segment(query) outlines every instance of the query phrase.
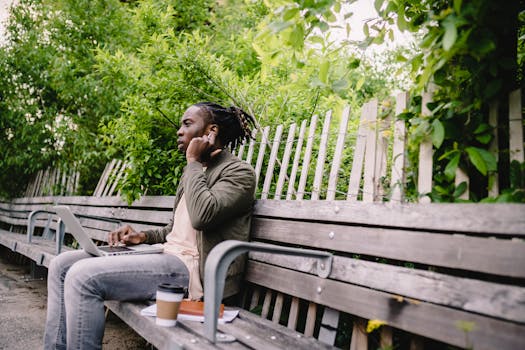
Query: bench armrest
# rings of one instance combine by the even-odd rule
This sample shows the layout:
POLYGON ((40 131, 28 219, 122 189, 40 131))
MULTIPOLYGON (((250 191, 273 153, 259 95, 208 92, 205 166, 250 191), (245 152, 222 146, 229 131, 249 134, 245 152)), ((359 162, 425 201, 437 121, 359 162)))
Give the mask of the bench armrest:
POLYGON ((307 257, 319 258, 317 268, 318 277, 327 278, 331 271, 332 261, 333 257, 331 253, 320 251, 306 249, 287 247, 256 242, 250 242, 231 240, 226 240, 214 247, 210 252, 205 263, 204 278, 204 336, 214 344, 216 340, 216 331, 219 312, 219 308, 224 289, 227 270, 229 266, 237 256, 249 251, 253 251, 307 257))
MULTIPOLYGON (((56 212, 42 209, 43 210, 36 210, 31 212, 28 217, 27 234, 27 243, 31 243, 34 232, 35 222, 37 216, 41 214, 56 214, 56 212)), ((55 236, 56 244, 56 255, 60 254, 64 236, 65 230, 65 226, 60 217, 58 223, 58 228, 55 236)))
POLYGON ((27 232, 27 243, 31 243, 34 231, 36 217, 41 214, 57 214, 53 211, 43 209, 41 210, 35 210, 30 213, 28 217, 27 232))

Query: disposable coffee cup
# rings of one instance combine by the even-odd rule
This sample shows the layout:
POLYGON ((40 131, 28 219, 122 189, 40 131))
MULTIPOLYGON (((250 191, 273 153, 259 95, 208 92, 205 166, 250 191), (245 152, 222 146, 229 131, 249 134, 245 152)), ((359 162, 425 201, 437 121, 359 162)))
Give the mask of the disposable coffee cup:
POLYGON ((166 283, 158 285, 156 296, 156 301, 157 309, 156 324, 165 327, 171 327, 175 326, 181 302, 184 296, 185 292, 184 288, 177 285, 166 283))

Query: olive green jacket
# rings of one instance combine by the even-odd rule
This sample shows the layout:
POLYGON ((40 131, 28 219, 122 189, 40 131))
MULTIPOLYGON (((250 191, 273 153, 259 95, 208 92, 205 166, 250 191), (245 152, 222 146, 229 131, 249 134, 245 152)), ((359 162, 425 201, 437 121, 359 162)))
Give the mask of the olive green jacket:
MULTIPOLYGON (((239 240, 248 240, 254 201, 255 183, 255 174, 253 168, 224 149, 208 163, 205 172, 201 163, 191 162, 185 168, 175 196, 174 211, 183 193, 184 193, 190 219, 193 227, 201 232, 197 235, 197 240, 199 255, 199 262, 201 281, 204 276, 204 263, 209 252, 214 246, 224 240, 232 239, 239 240)), ((171 232, 173 225, 173 218, 165 228, 144 231, 146 238, 146 243, 162 243, 166 241, 165 237, 171 232)), ((228 276, 241 274, 244 267, 244 259, 238 259, 229 267, 228 276)))

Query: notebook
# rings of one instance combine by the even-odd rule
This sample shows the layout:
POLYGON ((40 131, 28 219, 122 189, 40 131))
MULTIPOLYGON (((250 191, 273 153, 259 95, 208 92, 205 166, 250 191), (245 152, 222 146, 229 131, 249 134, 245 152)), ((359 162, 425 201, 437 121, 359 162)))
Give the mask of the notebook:
POLYGON ((111 246, 107 245, 103 246, 97 246, 92 240, 81 225, 79 221, 67 206, 54 206, 55 211, 60 217, 83 249, 90 254, 97 256, 110 256, 136 254, 144 254, 161 253, 163 252, 163 248, 161 244, 151 245, 143 244, 128 246, 111 246))

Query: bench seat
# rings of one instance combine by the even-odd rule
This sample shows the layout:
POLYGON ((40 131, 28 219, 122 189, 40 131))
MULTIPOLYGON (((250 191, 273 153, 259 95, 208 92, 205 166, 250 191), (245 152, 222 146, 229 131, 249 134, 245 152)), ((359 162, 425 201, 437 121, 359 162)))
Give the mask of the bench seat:
POLYGON ((248 311, 238 308, 226 307, 231 310, 235 309, 239 310, 239 314, 233 322, 219 325, 218 332, 232 335, 237 339, 233 342, 212 344, 203 337, 204 333, 203 323, 188 321, 178 321, 176 327, 168 328, 156 326, 154 317, 145 317, 140 314, 141 309, 147 306, 147 303, 135 302, 106 301, 106 305, 118 316, 126 322, 139 334, 158 349, 240 349, 273 349, 277 350, 286 349, 334 349, 334 346, 327 345, 282 326, 261 318, 248 311))

